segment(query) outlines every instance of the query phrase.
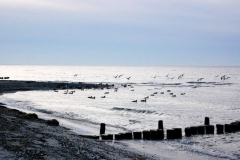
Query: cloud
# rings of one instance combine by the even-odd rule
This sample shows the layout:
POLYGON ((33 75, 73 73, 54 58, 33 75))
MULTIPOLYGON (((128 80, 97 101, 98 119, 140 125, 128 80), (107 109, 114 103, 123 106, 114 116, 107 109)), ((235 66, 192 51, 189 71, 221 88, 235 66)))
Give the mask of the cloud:
POLYGON ((75 3, 71 3, 71 1, 61 0, 20 0, 10 0, 6 1, 4 0, 0 0, 0 6, 1 8, 10 9, 26 10, 39 11, 50 11, 54 12, 59 11, 68 11, 66 12, 73 11, 86 11, 96 9, 92 5, 87 3, 79 2, 78 2, 76 6, 75 3))
POLYGON ((70 43, 75 39, 77 42, 80 38, 82 42, 86 41, 95 43, 107 41, 116 42, 114 44, 128 42, 132 45, 132 43, 141 41, 142 44, 153 43, 156 47, 160 43, 168 42, 169 44, 173 42, 180 44, 183 42, 189 43, 199 41, 205 43, 206 39, 214 41, 218 37, 224 36, 228 37, 240 35, 240 11, 238 7, 240 4, 240 0, 170 0, 166 1, 160 0, 0 0, 0 14, 1 22, 0 31, 12 40, 18 37, 25 37, 32 40, 36 37, 42 37, 43 41, 51 40, 58 42, 59 39, 66 40, 70 43))
POLYGON ((166 1, 160 0, 80 0, 82 1, 76 0, 0 0, 0 8, 11 13, 7 15, 20 17, 22 15, 23 18, 30 17, 31 19, 46 20, 70 21, 74 22, 95 23, 115 24, 142 27, 149 27, 157 29, 161 29, 166 27, 171 28, 178 28, 195 29, 205 30, 206 32, 211 31, 222 33, 226 32, 230 32, 234 33, 238 32, 239 23, 238 19, 240 15, 240 11, 238 7, 240 3, 238 0, 200 0, 202 1, 194 0, 170 0, 166 1))

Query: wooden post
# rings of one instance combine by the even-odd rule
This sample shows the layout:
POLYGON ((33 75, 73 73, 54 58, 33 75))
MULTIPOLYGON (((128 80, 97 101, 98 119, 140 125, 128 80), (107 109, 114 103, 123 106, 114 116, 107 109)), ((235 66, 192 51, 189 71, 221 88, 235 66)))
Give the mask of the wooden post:
POLYGON ((217 134, 223 134, 224 132, 224 126, 220 124, 217 124, 216 126, 217 130, 217 134))
POLYGON ((108 135, 107 136, 108 141, 109 140, 113 140, 113 136, 114 135, 110 134, 108 135))
POLYGON ((182 137, 182 129, 180 128, 174 128, 174 132, 176 140, 177 139, 181 139, 182 137))
POLYGON ((120 133, 122 139, 127 139, 126 134, 124 133, 120 133))
POLYGON ((230 124, 232 127, 232 132, 237 132, 238 130, 238 124, 235 122, 234 122, 230 124))
POLYGON ((121 140, 122 138, 121 134, 115 134, 115 140, 121 140))
POLYGON ((126 139, 132 139, 132 132, 127 132, 129 133, 125 133, 126 137, 126 139))
POLYGON ((190 137, 192 134, 191 135, 191 130, 188 126, 186 129, 185 127, 185 135, 186 137, 190 137))
POLYGON ((158 132, 159 139, 162 139, 160 140, 164 139, 164 130, 163 129, 159 129, 157 130, 158 132))
POLYGON ((168 129, 167 132, 167 139, 175 139, 174 130, 172 129, 168 129))
POLYGON ((225 133, 231 133, 232 131, 232 126, 230 124, 226 124, 224 125, 225 129, 225 133))
POLYGON ((133 135, 134 139, 142 139, 142 133, 140 132, 133 132, 133 135))
POLYGON ((158 129, 164 130, 163 129, 163 122, 164 121, 160 120, 158 122, 158 129))
POLYGON ((205 125, 206 134, 214 134, 214 125, 207 125, 206 127, 205 125))
POLYGON ((235 121, 237 122, 233 122, 236 123, 238 126, 238 131, 240 131, 240 121, 235 121))
POLYGON ((192 126, 194 127, 190 127, 191 131, 191 135, 197 135, 198 133, 198 127, 192 126))
POLYGON ((203 126, 198 126, 198 134, 203 134, 201 135, 205 134, 205 127, 203 126))
POLYGON ((150 135, 152 140, 156 140, 159 139, 158 135, 158 131, 154 129, 151 129, 150 131, 150 135))
POLYGON ((150 140, 150 131, 144 130, 143 133, 143 139, 146 140, 150 140))
POLYGON ((102 140, 108 140, 108 135, 102 134, 101 136, 102 140))
POLYGON ((100 126, 100 132, 101 136, 103 134, 105 134, 105 123, 101 123, 100 126))
POLYGON ((209 117, 205 117, 205 123, 203 124, 207 125, 210 125, 210 121, 209 117))

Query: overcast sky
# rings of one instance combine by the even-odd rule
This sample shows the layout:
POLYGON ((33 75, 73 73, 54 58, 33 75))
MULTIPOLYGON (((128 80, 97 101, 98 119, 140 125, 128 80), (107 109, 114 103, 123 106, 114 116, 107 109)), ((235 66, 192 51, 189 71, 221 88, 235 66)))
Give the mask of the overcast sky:
POLYGON ((0 0, 0 64, 34 65, 146 65, 169 66, 240 66, 240 0, 0 0))

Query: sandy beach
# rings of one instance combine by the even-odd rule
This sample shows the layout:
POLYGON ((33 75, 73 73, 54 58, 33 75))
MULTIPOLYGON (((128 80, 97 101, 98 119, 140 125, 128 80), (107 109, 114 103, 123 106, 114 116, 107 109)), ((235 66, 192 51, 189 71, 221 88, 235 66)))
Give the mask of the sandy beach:
MULTIPOLYGON (((36 114, 29 114, 13 109, 7 108, 4 104, 0 104, 0 159, 151 159, 151 157, 133 151, 129 151, 123 147, 115 147, 107 144, 103 141, 88 138, 78 135, 70 130, 64 127, 60 126, 56 123, 49 123, 52 122, 48 120, 39 119, 36 114)), ((31 84, 31 90, 34 89, 34 86, 40 86, 44 84, 43 82, 39 83, 35 82, 28 83, 21 81, 1 81, 1 94, 7 91, 14 91, 23 90, 27 88, 29 89, 29 84, 31 84), (25 88, 21 87, 22 84, 25 88)), ((44 89, 52 89, 56 87, 53 83, 46 83, 49 85, 44 89)), ((36 87, 36 89, 41 89, 41 87, 36 87)))
POLYGON ((23 112, 17 110, 4 107, 4 104, 0 104, 0 133, 1 137, 0 142, 0 159, 126 159, 150 159, 150 157, 147 157, 135 152, 127 151, 123 149, 107 145, 104 141, 96 140, 91 139, 80 136, 66 128, 58 126, 49 125, 46 120, 38 119, 35 114, 27 114, 23 112))

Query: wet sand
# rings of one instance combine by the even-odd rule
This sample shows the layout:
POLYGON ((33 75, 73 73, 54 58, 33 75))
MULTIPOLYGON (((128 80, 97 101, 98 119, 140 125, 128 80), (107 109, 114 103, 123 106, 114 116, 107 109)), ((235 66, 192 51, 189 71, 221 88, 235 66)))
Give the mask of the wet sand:
POLYGON ((34 114, 28 114, 14 109, 10 109, 4 106, 4 104, 0 104, 0 159, 126 159, 152 159, 137 152, 129 151, 125 149, 108 145, 103 141, 85 138, 73 132, 68 129, 58 125, 57 126, 49 125, 46 120, 40 119, 34 114))
MULTIPOLYGON (((123 147, 117 147, 109 145, 103 141, 84 137, 79 135, 68 129, 57 124, 51 123, 47 120, 39 119, 36 114, 29 114, 13 109, 7 108, 4 104, 0 103, 0 159, 71 159, 140 159, 153 159, 149 156, 144 155, 139 152, 131 151, 123 147)), ((84 84, 80 83, 72 84, 49 82, 21 81, 9 81, 0 81, 0 94, 7 92, 13 92, 27 90, 41 90, 62 89, 68 85, 71 89, 78 88, 93 88, 110 87, 106 85, 84 84)))

